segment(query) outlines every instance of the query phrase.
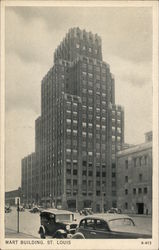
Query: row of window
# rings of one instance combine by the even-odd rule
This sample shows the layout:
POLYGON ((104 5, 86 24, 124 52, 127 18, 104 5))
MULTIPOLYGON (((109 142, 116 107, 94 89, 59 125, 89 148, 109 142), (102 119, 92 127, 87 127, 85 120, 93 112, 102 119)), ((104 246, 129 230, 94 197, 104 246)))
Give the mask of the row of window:
POLYGON ((89 69, 87 70, 92 71, 94 69, 95 72, 100 72, 101 71, 104 75, 106 72, 106 68, 104 68, 97 66, 93 65, 95 66, 89 64, 83 63, 82 65, 82 69, 85 70, 89 69))
MULTIPOLYGON (((143 181, 143 175, 140 173, 138 176, 139 181, 143 181)), ((125 176, 125 181, 127 184, 128 180, 128 176, 125 176)))
POLYGON ((90 53, 95 52, 93 53, 98 54, 98 50, 96 49, 92 50, 94 49, 91 47, 86 47, 85 45, 81 45, 77 43, 76 45, 76 49, 82 49, 83 51, 87 51, 86 50, 90 53))
POLYGON ((87 88, 86 87, 88 84, 88 89, 93 89, 94 84, 95 85, 96 89, 96 95, 100 95, 103 97, 105 96, 101 95, 100 90, 105 91, 107 88, 105 82, 101 82, 101 83, 100 85, 100 80, 97 80, 97 78, 95 83, 92 81, 94 80, 89 78, 87 79, 82 79, 83 88, 87 88))
MULTIPOLYGON (((138 167, 141 166, 149 164, 148 163, 148 155, 144 155, 142 156, 141 156, 133 158, 131 162, 132 162, 134 167, 138 167)), ((127 160, 125 160, 125 168, 128 169, 129 165, 129 161, 127 160)))
MULTIPOLYGON (((148 191, 147 187, 143 187, 145 188, 133 188, 133 193, 134 195, 138 193, 139 194, 143 194, 141 193, 147 194, 148 192, 148 191)), ((128 189, 125 189, 125 194, 127 195, 129 193, 128 189)))

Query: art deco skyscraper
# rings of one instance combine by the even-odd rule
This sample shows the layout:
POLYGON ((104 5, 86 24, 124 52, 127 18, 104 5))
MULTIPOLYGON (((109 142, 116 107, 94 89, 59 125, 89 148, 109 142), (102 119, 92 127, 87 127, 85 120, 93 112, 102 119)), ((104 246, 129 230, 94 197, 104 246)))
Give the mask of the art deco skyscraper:
POLYGON ((39 181, 38 197, 43 203, 51 202, 54 206, 69 209, 81 209, 84 207, 92 207, 94 211, 101 211, 112 206, 116 206, 116 174, 115 155, 118 150, 120 150, 124 141, 124 114, 123 109, 119 106, 115 105, 115 89, 114 78, 110 72, 110 68, 108 64, 102 60, 102 49, 101 38, 97 35, 78 28, 71 28, 54 53, 54 65, 42 80, 41 95, 41 115, 36 121, 36 145, 35 149, 36 157, 36 169, 38 169, 39 181))

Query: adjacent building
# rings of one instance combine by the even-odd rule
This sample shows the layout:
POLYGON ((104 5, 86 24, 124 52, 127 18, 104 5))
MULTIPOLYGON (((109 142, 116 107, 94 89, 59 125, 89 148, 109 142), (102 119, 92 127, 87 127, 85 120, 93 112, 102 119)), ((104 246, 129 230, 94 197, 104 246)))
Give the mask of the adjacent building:
POLYGON ((27 203, 27 204, 31 203, 38 202, 38 187, 39 183, 38 179, 39 177, 38 173, 36 169, 37 164, 36 163, 36 154, 34 153, 31 154, 22 159, 21 176, 21 181, 22 179, 21 185, 23 194, 23 203, 27 203))
POLYGON ((118 152, 117 157, 117 191, 118 189, 117 196, 118 196, 117 205, 124 213, 147 214, 152 214, 152 132, 145 133, 145 143, 126 149, 122 151, 118 152))
POLYGON ((14 206, 16 203, 16 198, 19 197, 21 202, 23 202, 22 189, 19 187, 18 189, 10 191, 5 192, 5 204, 7 205, 14 206))
POLYGON ((61 207, 67 209, 81 209, 84 207, 92 207, 94 211, 100 211, 117 205, 116 158, 117 151, 121 150, 124 143, 124 111, 121 106, 115 104, 115 83, 114 78, 110 71, 110 66, 102 60, 102 45, 101 38, 97 35, 78 28, 72 28, 54 52, 54 64, 42 80, 41 89, 41 115, 37 119, 35 123, 35 162, 31 160, 33 165, 28 165, 33 156, 28 156, 22 160, 22 187, 24 194, 28 200, 33 199, 33 195, 39 201, 57 207, 61 207), (38 178, 32 178, 31 183, 29 180, 30 168, 35 170, 34 175, 38 178), (33 186, 36 186, 36 194, 35 194, 33 186))

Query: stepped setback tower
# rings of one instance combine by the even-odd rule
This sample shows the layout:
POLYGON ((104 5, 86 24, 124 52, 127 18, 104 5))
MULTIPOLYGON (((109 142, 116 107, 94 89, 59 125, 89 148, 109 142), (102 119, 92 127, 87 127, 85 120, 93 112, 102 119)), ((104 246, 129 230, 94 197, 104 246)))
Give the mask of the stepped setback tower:
POLYGON ((49 204, 54 207, 72 210, 79 210, 85 207, 92 207, 94 211, 99 212, 116 205, 116 166, 115 161, 117 151, 121 150, 124 143, 124 112, 121 106, 115 104, 115 82, 109 66, 102 58, 102 42, 99 36, 78 28, 71 28, 63 40, 54 52, 54 62, 52 67, 44 77, 41 84, 41 116, 35 121, 35 151, 33 164, 28 165, 28 156, 22 160, 22 188, 26 202, 35 202, 49 204), (28 170, 32 173, 32 181, 28 183, 28 170), (30 189, 30 185, 32 185, 30 195, 26 192, 30 189))

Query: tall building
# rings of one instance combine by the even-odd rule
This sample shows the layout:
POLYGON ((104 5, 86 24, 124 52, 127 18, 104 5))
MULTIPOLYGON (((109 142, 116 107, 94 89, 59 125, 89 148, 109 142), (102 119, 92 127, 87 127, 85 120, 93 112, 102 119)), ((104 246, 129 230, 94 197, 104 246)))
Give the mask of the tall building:
POLYGON ((84 207, 92 207, 94 211, 101 211, 112 206, 116 206, 116 165, 115 158, 117 151, 121 149, 124 142, 124 112, 122 107, 115 104, 115 81, 108 64, 102 60, 102 49, 101 38, 97 35, 78 28, 72 28, 54 52, 54 64, 42 80, 41 91, 41 115, 36 121, 35 143, 36 163, 36 167, 39 178, 39 185, 38 196, 41 201, 45 203, 49 203, 55 206, 70 209, 81 209, 84 207))
POLYGON ((118 195, 117 203, 118 207, 125 213, 146 214, 152 214, 152 132, 145 133, 145 143, 140 144, 129 148, 122 151, 118 152, 117 157, 117 191, 118 189, 117 197, 118 195))

